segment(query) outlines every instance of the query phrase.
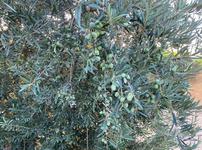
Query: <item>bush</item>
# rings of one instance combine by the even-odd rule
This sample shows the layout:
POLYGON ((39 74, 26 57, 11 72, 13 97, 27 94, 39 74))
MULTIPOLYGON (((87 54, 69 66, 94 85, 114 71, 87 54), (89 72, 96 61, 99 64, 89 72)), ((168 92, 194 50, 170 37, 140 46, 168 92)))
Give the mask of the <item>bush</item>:
POLYGON ((0 2, 1 18, 2 25, 1 29, 0 82, 0 104, 0 141, 2 149, 8 144, 14 149, 54 149, 58 150, 67 149, 90 149, 94 150, 105 149, 133 149, 148 150, 152 149, 159 150, 170 149, 177 147, 184 149, 193 149, 197 144, 195 135, 198 130, 193 119, 199 108, 197 103, 193 101, 188 92, 189 85, 187 80, 191 67, 190 59, 183 59, 183 56, 188 56, 188 45, 198 36, 200 20, 192 19, 193 14, 200 13, 201 4, 196 1, 188 4, 186 0, 173 1, 169 0, 147 0, 87 1, 76 2, 69 0, 47 0, 43 1, 25 0, 12 1, 6 0, 0 2), (164 57, 165 50, 171 48, 177 51, 175 56, 171 55, 164 57))

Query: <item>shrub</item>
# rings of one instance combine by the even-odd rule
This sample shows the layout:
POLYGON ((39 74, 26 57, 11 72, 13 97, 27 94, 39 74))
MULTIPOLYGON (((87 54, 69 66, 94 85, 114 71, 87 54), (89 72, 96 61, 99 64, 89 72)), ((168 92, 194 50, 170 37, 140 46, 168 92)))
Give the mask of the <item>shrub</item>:
POLYGON ((70 0, 47 0, 43 1, 25 0, 9 1, 11 0, 0 1, 1 19, 4 25, 1 29, 0 81, 1 85, 0 96, 1 100, 0 111, 0 140, 2 148, 9 144, 14 149, 54 149, 58 150, 67 149, 118 149, 122 150, 127 149, 148 149, 162 150, 177 147, 184 149, 191 149, 195 147, 196 133, 198 129, 195 124, 195 113, 199 108, 197 103, 193 101, 188 92, 189 85, 187 79, 190 68, 190 59, 181 58, 188 55, 188 45, 198 37, 200 20, 192 19, 193 14, 200 13, 201 4, 196 1, 189 3, 185 0, 174 1, 170 0, 122 0, 112 1, 104 0, 75 2, 70 0), (169 48, 176 48, 177 54, 163 57, 164 51, 169 48))

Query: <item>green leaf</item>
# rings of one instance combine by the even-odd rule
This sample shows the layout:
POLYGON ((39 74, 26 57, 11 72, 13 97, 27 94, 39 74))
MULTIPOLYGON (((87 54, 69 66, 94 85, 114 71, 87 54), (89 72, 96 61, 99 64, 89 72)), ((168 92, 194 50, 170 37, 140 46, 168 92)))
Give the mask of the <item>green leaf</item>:
POLYGON ((20 88, 19 92, 22 92, 28 89, 31 85, 32 84, 23 84, 25 85, 21 85, 20 88))
POLYGON ((118 146, 113 140, 109 140, 109 144, 114 148, 117 149, 118 147, 118 146))
POLYGON ((80 3, 80 5, 76 7, 75 12, 75 19, 78 26, 82 31, 84 30, 82 26, 81 25, 81 18, 82 10, 82 6, 80 3))
POLYGON ((139 100, 135 98, 135 101, 134 101, 136 105, 137 105, 140 110, 143 110, 143 108, 139 100))
POLYGON ((122 135, 122 138, 130 141, 134 141, 134 138, 132 136, 128 135, 124 135, 123 137, 122 135))
POLYGON ((17 13, 15 9, 14 9, 9 5, 7 3, 3 2, 9 9, 16 13, 17 13))

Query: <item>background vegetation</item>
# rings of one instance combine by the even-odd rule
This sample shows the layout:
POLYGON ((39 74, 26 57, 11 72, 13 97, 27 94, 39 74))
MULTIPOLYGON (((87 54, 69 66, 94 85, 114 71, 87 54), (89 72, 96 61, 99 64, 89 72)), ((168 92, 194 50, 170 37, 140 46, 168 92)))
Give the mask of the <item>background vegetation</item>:
POLYGON ((192 65, 191 55, 195 55, 201 51, 201 38, 200 17, 202 5, 201 1, 197 0, 191 2, 186 0, 97 0, 93 1, 53 0, 0 0, 0 9, 1 24, 0 33, 0 142, 1 149, 10 147, 17 150, 25 149, 29 150, 36 149, 48 150, 79 149, 95 150, 110 149, 161 150, 172 149, 176 147, 183 149, 194 149, 197 144, 196 134, 198 129, 195 123, 195 112, 199 111, 199 106, 190 96, 188 91, 189 85, 187 81, 192 65), (190 46, 194 40, 195 47, 190 46), (173 53, 167 53, 172 50, 176 51, 173 53), (190 48, 195 51, 190 52, 190 48))

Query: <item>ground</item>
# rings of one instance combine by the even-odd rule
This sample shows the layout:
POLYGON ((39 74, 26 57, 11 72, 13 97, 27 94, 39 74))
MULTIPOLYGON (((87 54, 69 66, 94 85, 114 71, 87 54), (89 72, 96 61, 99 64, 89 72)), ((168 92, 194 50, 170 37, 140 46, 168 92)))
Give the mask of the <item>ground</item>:
MULTIPOLYGON (((198 74, 190 80, 191 86, 190 92, 192 96, 193 97, 198 101, 199 101, 202 106, 202 72, 198 74)), ((201 111, 198 115, 198 124, 202 129, 202 113, 201 111)), ((202 143, 201 143, 199 147, 195 150, 202 150, 202 143)), ((202 132, 200 134, 199 132, 199 137, 202 142, 202 132)))

